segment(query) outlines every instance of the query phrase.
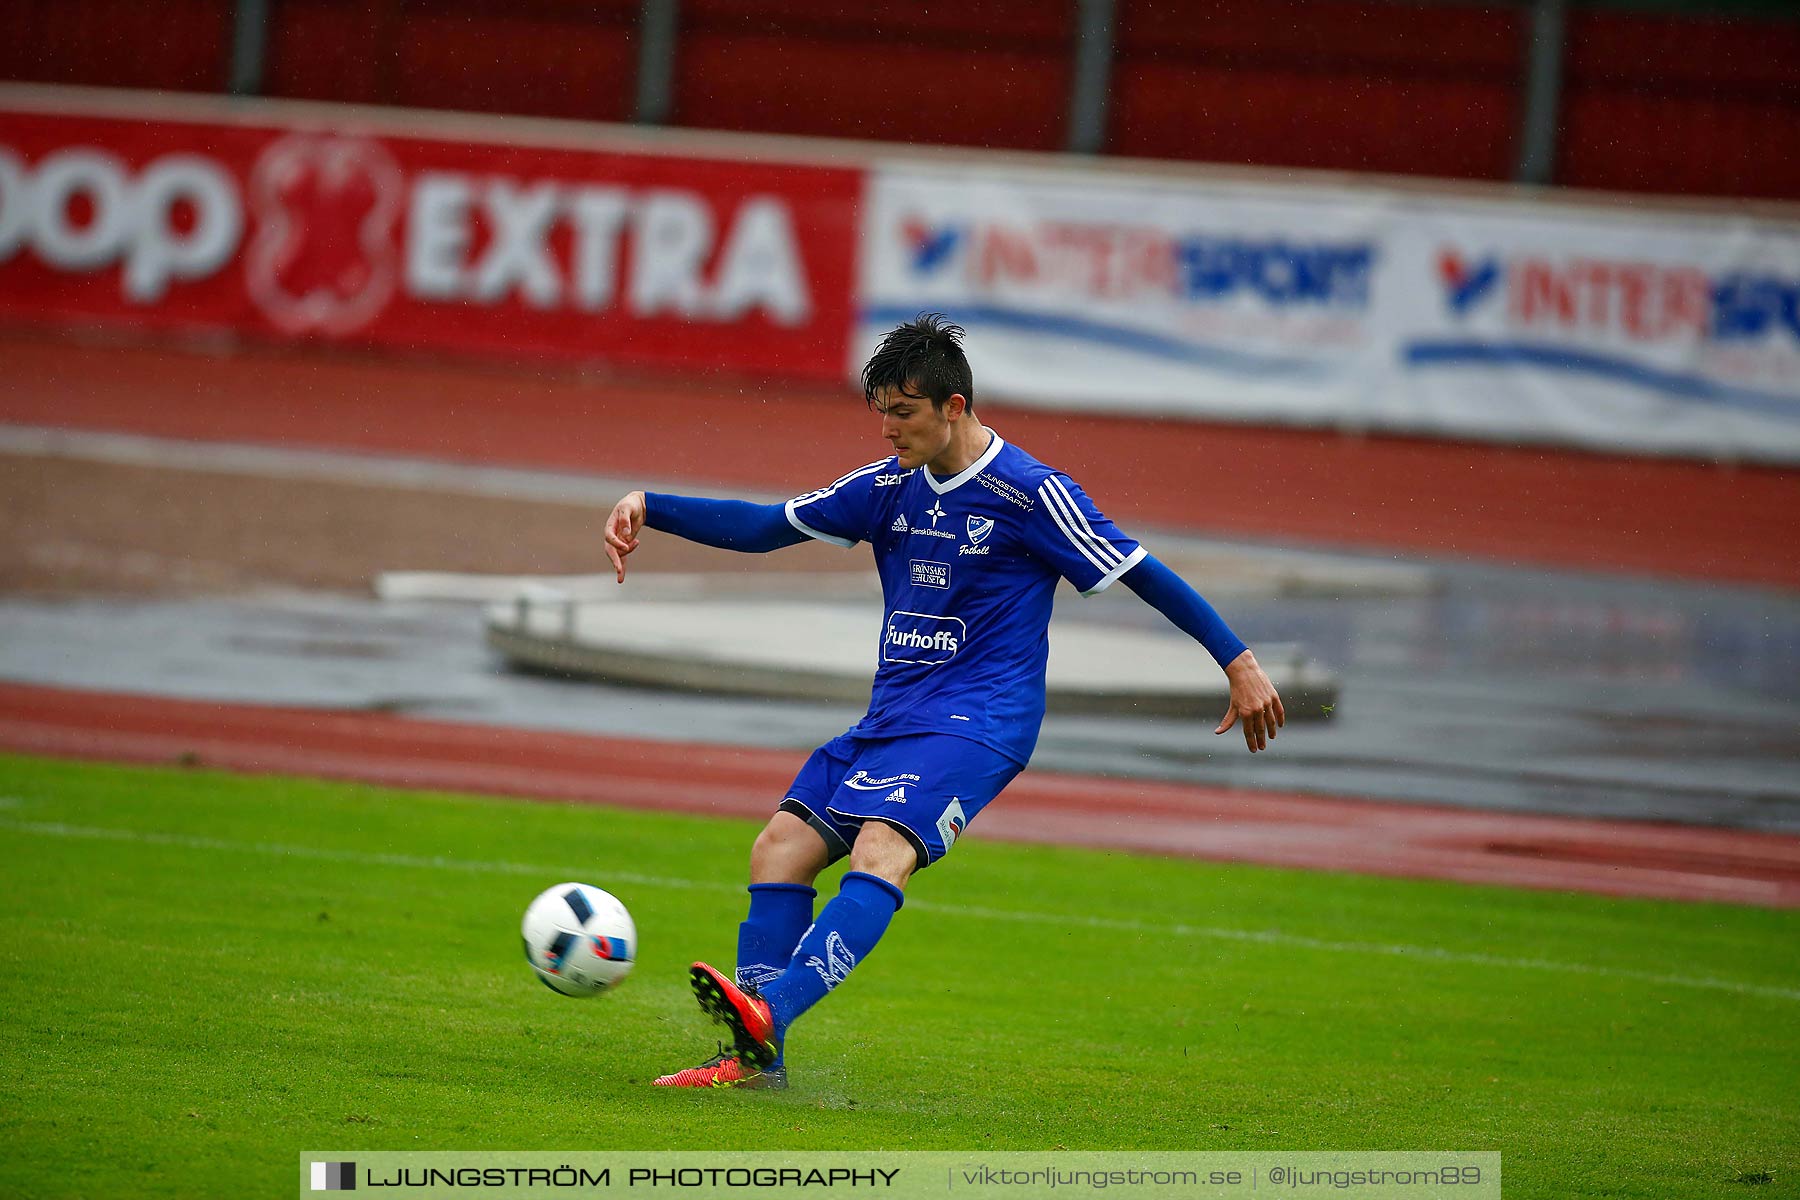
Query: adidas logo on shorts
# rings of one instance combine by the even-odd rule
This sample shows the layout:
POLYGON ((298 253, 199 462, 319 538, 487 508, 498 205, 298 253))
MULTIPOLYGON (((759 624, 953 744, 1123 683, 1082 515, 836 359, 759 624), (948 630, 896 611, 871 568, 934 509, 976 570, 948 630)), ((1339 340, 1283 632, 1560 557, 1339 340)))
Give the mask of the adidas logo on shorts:
POLYGON ((902 804, 906 802, 907 798, 904 786, 895 788, 891 793, 884 797, 881 803, 895 803, 902 804))

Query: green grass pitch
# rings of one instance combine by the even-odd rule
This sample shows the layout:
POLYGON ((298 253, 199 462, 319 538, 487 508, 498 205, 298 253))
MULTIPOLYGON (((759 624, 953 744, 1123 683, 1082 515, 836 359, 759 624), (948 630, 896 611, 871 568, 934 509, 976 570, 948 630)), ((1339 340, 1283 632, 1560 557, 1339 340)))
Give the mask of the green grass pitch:
POLYGON ((685 985, 689 960, 731 961, 751 824, 169 769, 116 768, 0 757, 0 1064, 0 1196, 288 1194, 300 1150, 955 1149, 1500 1150, 1509 1197, 1797 1195, 1800 1175, 1800 913, 1525 892, 982 843, 977 835, 911 885, 907 907, 875 955, 795 1029, 788 1093, 693 1093, 650 1088, 651 1077, 705 1058, 714 1042, 685 985), (538 889, 572 877, 616 891, 635 913, 643 949, 634 976, 612 997, 572 1002, 536 984, 519 954, 518 918, 538 889))

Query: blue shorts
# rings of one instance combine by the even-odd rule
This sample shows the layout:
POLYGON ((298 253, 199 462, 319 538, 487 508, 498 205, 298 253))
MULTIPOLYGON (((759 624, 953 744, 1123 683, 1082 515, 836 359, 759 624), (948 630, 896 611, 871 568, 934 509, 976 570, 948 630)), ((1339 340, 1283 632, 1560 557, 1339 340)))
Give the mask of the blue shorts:
POLYGON ((914 846, 920 870, 943 857, 977 814, 1024 768, 1018 762, 980 743, 952 735, 922 734, 880 739, 857 739, 845 734, 814 750, 799 772, 780 807, 807 822, 824 839, 833 862, 848 855, 863 822, 875 820, 896 828, 914 846))

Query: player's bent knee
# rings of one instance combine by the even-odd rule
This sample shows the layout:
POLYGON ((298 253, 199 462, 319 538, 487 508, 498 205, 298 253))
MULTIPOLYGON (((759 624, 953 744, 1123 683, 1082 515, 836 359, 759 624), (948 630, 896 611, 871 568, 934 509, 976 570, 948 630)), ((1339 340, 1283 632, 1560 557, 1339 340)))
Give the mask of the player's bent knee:
POLYGON ((777 812, 756 838, 751 851, 751 883, 788 882, 810 884, 829 862, 829 852, 821 836, 798 817, 786 812, 777 812))
POLYGON ((849 867, 853 870, 875 875, 902 888, 919 865, 918 853, 911 841, 893 827, 879 821, 869 820, 864 822, 851 851, 849 867))

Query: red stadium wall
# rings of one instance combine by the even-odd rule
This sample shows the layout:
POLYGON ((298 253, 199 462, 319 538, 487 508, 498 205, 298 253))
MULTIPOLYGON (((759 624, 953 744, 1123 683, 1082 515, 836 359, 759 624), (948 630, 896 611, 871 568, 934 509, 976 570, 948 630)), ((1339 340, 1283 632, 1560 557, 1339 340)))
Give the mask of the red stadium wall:
POLYGON ((271 96, 618 122, 630 120, 635 87, 637 3, 633 0, 513 0, 504 6, 475 0, 434 0, 429 5, 393 0, 283 0, 271 7, 265 92, 271 96))
POLYGON ((1522 12, 1456 6, 1386 6, 1334 0, 1228 0, 1178 8, 1145 0, 1121 0, 1114 75, 1109 149, 1116 153, 1148 157, 1506 180, 1512 172, 1523 59, 1522 12))
POLYGON ((1800 21, 1765 22, 1604 12, 1576 12, 1571 16, 1556 180, 1567 185, 1610 189, 1800 199, 1800 21))
POLYGON ((111 86, 194 92, 218 92, 227 87, 234 0, 8 0, 0 5, 0 77, 12 81, 111 86))
POLYGON ((1053 151, 1064 148, 1073 51, 1073 6, 1017 0, 926 7, 907 0, 877 0, 829 7, 803 0, 683 0, 681 37, 676 56, 675 122, 705 128, 1053 151))
MULTIPOLYGON (((1524 5, 1376 3, 1365 0, 1209 0, 1187 4, 1118 0, 1108 151, 1145 157, 1500 180, 1510 177, 1517 154, 1528 17, 1524 5)), ((928 8, 902 0, 839 4, 808 0, 683 0, 675 60, 674 123, 691 127, 1039 150, 1065 146, 1075 33, 1074 1, 999 0, 928 8)), ((1800 21, 1575 9, 1570 12, 1557 183, 1631 191, 1800 198, 1800 21)), ((264 91, 271 96, 609 121, 631 119, 637 67, 639 0, 280 0, 270 5, 264 91)), ((234 0, 13 0, 0 6, 0 79, 217 92, 228 75, 234 0)))

